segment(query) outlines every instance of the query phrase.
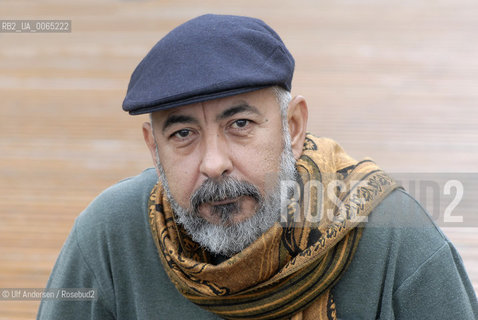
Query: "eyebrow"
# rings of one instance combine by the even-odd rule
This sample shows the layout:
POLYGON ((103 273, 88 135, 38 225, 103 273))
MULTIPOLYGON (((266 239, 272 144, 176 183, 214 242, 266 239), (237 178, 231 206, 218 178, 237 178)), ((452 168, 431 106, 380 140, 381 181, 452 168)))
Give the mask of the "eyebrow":
POLYGON ((167 128, 177 123, 187 123, 198 124, 198 120, 190 116, 184 115, 173 115, 175 114, 168 116, 162 127, 162 132, 164 133, 167 128))
POLYGON ((245 112, 249 112, 254 113, 260 115, 262 115, 257 108, 248 104, 244 102, 238 105, 232 107, 225 110, 220 114, 216 117, 216 121, 224 120, 225 119, 233 116, 239 113, 245 112))
MULTIPOLYGON (((236 114, 244 112, 249 112, 257 114, 262 115, 257 108, 248 104, 244 102, 238 105, 230 107, 222 112, 216 117, 216 121, 220 121, 233 116, 236 114)), ((177 115, 173 114, 168 116, 162 127, 163 134, 167 128, 177 123, 182 123, 197 124, 200 122, 196 118, 186 115, 177 115)))

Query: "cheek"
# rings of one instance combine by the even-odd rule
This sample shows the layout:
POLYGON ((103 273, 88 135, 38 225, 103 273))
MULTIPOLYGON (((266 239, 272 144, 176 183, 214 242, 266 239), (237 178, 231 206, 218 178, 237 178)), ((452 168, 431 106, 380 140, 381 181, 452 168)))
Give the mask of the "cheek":
POLYGON ((282 151, 282 143, 281 138, 275 138, 275 140, 265 140, 271 142, 255 144, 254 147, 250 146, 244 148, 239 152, 237 154, 236 166, 246 179, 248 181, 259 187, 262 192, 264 192, 271 181, 275 180, 279 171, 282 151))
POLYGON ((183 207, 187 208, 189 207, 190 197, 195 188, 195 182, 197 179, 194 168, 193 160, 189 159, 187 160, 176 157, 173 161, 165 162, 163 165, 170 190, 171 193, 176 202, 183 207))

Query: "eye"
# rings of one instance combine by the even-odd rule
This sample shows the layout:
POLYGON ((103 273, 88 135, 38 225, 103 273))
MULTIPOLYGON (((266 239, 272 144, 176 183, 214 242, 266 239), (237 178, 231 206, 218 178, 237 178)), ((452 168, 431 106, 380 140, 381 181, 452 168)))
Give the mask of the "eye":
POLYGON ((172 137, 180 138, 181 139, 186 138, 191 134, 191 130, 187 129, 182 129, 173 133, 171 136, 172 137))
POLYGON ((237 120, 232 123, 232 127, 235 128, 243 128, 248 127, 246 126, 250 124, 250 120, 244 119, 241 119, 237 120))
POLYGON ((177 128, 180 130, 172 131, 171 129, 172 133, 167 136, 168 141, 173 147, 178 149, 187 147, 194 143, 197 139, 198 137, 198 133, 197 129, 193 128, 183 128, 181 129, 177 128))

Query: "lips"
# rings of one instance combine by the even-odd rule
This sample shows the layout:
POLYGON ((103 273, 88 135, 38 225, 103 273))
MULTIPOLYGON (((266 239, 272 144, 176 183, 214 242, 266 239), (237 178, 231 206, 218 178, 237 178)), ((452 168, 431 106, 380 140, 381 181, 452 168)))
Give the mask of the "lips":
POLYGON ((218 206, 230 204, 238 201, 241 197, 237 197, 237 198, 228 199, 220 201, 215 201, 206 203, 212 206, 218 206))
POLYGON ((250 212, 255 208, 257 203, 261 203, 262 199, 261 195, 257 187, 246 181, 240 181, 233 177, 226 176, 224 179, 219 181, 208 179, 195 191, 191 197, 191 207, 195 213, 204 217, 208 217, 212 220, 216 221, 218 216, 221 219, 229 220, 244 215, 250 216, 250 212), (242 212, 245 207, 248 214, 242 212))

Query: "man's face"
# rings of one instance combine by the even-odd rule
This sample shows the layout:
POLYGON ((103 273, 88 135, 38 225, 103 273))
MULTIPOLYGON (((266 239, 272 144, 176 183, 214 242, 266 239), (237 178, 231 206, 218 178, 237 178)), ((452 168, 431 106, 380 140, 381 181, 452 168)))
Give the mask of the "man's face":
MULTIPOLYGON (((267 190, 267 181, 278 175, 283 145, 283 138, 281 116, 277 100, 272 90, 265 89, 257 91, 161 111, 153 114, 155 136, 159 151, 159 158, 165 174, 171 195, 180 206, 191 210, 191 196, 207 180, 220 181, 227 177, 246 182, 256 187, 262 197, 272 190, 267 190)), ((197 209, 197 213, 211 224, 225 223, 219 214, 221 208, 237 208, 228 220, 229 223, 239 223, 254 215, 259 206, 258 199, 252 195, 243 195, 239 197, 201 203, 197 209)))

